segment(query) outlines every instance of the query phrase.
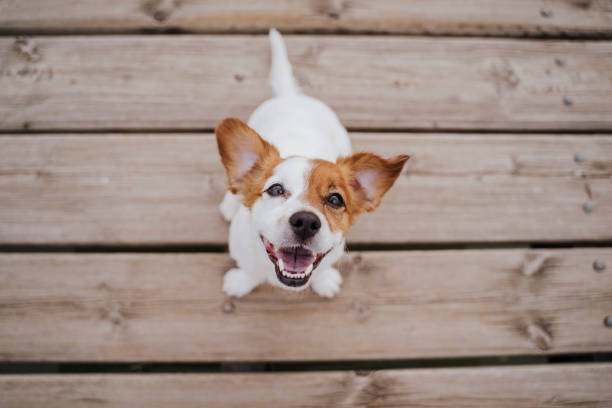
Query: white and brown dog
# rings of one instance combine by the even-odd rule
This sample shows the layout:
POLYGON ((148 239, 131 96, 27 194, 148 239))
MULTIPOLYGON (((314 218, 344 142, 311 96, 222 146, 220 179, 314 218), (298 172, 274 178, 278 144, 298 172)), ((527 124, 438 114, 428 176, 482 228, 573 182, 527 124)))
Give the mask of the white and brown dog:
POLYGON ((346 232, 360 213, 374 210, 398 176, 409 157, 402 155, 387 160, 371 153, 351 153, 350 139, 334 112, 325 104, 301 93, 295 81, 282 38, 274 28, 270 32, 272 55, 270 83, 276 96, 260 105, 251 116, 248 125, 236 118, 224 119, 215 130, 221 160, 227 172, 229 189, 220 207, 222 214, 230 222, 229 250, 238 267, 227 271, 222 288, 228 295, 243 296, 265 281, 285 289, 302 290, 310 286, 321 296, 332 297, 339 291, 342 277, 332 265, 343 255, 346 232))

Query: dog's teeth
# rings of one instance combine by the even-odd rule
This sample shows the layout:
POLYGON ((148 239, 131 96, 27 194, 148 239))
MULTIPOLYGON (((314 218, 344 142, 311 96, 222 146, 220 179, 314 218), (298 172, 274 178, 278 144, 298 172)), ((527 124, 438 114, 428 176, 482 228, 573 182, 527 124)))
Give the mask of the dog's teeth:
POLYGON ((285 272, 283 260, 279 258, 278 260, 278 264, 279 268, 283 273, 285 272))
POLYGON ((313 264, 310 264, 306 270, 305 269, 304 276, 308 275, 312 272, 313 268, 313 264))

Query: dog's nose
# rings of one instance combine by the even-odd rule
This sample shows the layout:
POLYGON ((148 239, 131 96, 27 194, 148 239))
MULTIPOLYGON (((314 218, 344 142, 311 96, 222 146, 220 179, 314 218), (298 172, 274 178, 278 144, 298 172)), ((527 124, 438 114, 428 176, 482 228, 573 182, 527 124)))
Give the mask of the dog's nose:
POLYGON ((314 214, 310 212, 301 211, 296 213, 295 213, 290 217, 289 222, 296 236, 303 240, 304 240, 313 236, 317 233, 321 226, 320 219, 314 214))

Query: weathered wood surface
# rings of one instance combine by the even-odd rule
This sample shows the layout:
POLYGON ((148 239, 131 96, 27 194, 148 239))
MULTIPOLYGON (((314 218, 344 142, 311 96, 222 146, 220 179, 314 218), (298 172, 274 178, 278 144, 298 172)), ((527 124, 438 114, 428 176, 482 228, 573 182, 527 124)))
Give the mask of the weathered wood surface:
POLYGON ((609 1, 583 0, 482 0, 458 2, 454 0, 388 0, 375 2, 364 0, 323 1, 301 0, 282 1, 266 0, 215 1, 191 0, 112 0, 108 1, 82 0, 77 2, 69 0, 1 0, 0 5, 0 32, 107 33, 165 30, 196 32, 264 32, 271 26, 290 32, 363 32, 464 35, 541 36, 608 36, 612 34, 612 6, 609 1))
MULTIPOLYGON (((306 92, 330 104, 348 127, 363 129, 473 129, 612 130, 612 44, 607 42, 527 41, 520 40, 342 36, 286 36, 297 78, 306 92), (564 103, 565 97, 571 98, 571 106, 564 103)), ((226 115, 247 118, 257 105, 271 95, 267 82, 269 67, 268 40, 266 36, 88 36, 84 37, 40 37, 28 39, 0 38, 0 129, 76 130, 87 129, 211 129, 226 115)))
POLYGON ((97 407, 101 406, 161 408, 172 407, 221 407, 225 408, 262 407, 432 407, 473 408, 484 407, 517 408, 578 406, 596 408, 610 407, 612 399, 612 364, 575 364, 571 365, 399 370, 364 372, 323 372, 301 373, 235 374, 64 375, 6 375, 0 377, 0 402, 4 408, 44 408, 97 407))
POLYGON ((430 357, 546 354, 550 353, 612 351, 612 330, 602 323, 612 309, 612 272, 593 270, 595 259, 612 266, 611 248, 562 250, 492 250, 353 253, 339 264, 345 282, 339 296, 330 301, 308 292, 297 294, 263 286, 242 299, 226 299, 221 291, 222 274, 232 265, 227 254, 0 254, 0 360, 11 361, 254 361, 392 359, 430 357))
MULTIPOLYGON (((355 150, 371 150, 386 156, 405 153, 413 155, 404 174, 390 191, 377 211, 363 216, 348 234, 350 243, 512 242, 612 240, 612 136, 352 134, 355 150), (588 214, 583 207, 588 202, 595 209, 588 214)), ((0 162, 0 244, 82 244, 86 245, 147 244, 225 245, 227 241, 228 226, 221 218, 218 208, 226 187, 226 180, 221 167, 214 139, 211 135, 78 135, 2 136, 0 162)))

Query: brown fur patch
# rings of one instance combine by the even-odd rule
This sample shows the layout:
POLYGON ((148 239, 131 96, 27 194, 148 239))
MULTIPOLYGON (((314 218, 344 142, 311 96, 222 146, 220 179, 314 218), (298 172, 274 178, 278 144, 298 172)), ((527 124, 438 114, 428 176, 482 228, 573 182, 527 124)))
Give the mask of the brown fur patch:
POLYGON ((405 163, 411 157, 403 154, 390 159, 385 159, 375 154, 362 152, 346 157, 342 157, 337 160, 337 164, 344 174, 352 195, 352 212, 356 215, 366 211, 370 212, 374 210, 379 206, 383 196, 392 186, 399 175, 405 163))
POLYGON ((243 204, 249 209, 261 195, 265 182, 272 174, 275 167, 282 161, 278 151, 274 146, 264 140, 251 128, 239 119, 233 118, 227 118, 220 123, 215 130, 219 153, 228 178, 228 189, 235 194, 241 194, 243 198, 243 204), (251 166, 244 166, 245 158, 255 159, 251 166))
POLYGON ((255 168, 249 173, 245 181, 244 189, 243 187, 240 192, 243 197, 243 203, 247 208, 251 209, 257 199, 261 197, 263 193, 263 188, 267 179, 271 177, 276 166, 283 161, 279 156, 274 157, 270 157, 257 163, 255 168))
POLYGON ((336 164, 322 160, 313 160, 314 165, 307 181, 307 185, 305 196, 306 201, 326 216, 331 232, 341 231, 344 236, 352 224, 351 197, 351 193, 345 176, 341 170, 336 164), (338 193, 342 196, 346 206, 337 209, 332 207, 326 203, 326 198, 333 193, 338 193))

